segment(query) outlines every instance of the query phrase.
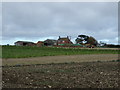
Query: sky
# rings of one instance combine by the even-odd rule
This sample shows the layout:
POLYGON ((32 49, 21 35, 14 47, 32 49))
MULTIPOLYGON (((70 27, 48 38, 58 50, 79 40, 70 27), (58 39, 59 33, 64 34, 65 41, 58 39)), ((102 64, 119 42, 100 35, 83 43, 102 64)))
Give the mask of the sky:
MULTIPOLYGON (((80 34, 91 36, 95 38, 95 39, 99 41, 97 42, 102 41, 108 44, 118 44, 118 3, 116 2, 3 2, 2 5, 2 38, 2 42, 0 42, 0 44, 4 45, 9 44, 13 45, 15 41, 31 41, 36 43, 38 41, 43 41, 47 39, 55 39, 57 40, 59 36, 63 37, 70 36, 72 41, 75 42, 75 40, 80 34)), ((0 6, 1 8, 1 3, 0 6)))

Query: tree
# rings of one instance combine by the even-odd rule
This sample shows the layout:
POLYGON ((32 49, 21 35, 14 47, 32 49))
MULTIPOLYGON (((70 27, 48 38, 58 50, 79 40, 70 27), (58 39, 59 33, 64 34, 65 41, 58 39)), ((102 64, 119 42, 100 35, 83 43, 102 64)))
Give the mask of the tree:
POLYGON ((76 40, 75 39, 76 43, 83 44, 88 44, 97 46, 98 42, 97 41, 94 37, 90 36, 90 37, 86 35, 78 35, 77 39, 76 40))
POLYGON ((99 42, 100 46, 106 46, 107 44, 105 42, 101 41, 99 42))
POLYGON ((81 44, 86 43, 89 37, 86 35, 78 35, 77 39, 75 40, 77 44, 78 43, 81 44))
POLYGON ((76 43, 82 44, 83 42, 83 40, 79 38, 78 38, 74 41, 76 41, 76 43))
POLYGON ((87 41, 87 44, 89 44, 97 46, 98 44, 97 40, 91 36, 90 36, 87 41))

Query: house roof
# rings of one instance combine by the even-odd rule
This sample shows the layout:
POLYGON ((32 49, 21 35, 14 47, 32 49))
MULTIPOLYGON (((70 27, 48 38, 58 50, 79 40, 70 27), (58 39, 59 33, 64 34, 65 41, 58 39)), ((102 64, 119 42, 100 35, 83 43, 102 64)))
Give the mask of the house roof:
POLYGON ((52 39, 48 39, 43 42, 45 42, 49 41, 52 42, 56 42, 57 40, 52 39))
MULTIPOLYGON (((55 41, 57 40, 52 39, 46 39, 48 40, 55 41)), ((45 41, 46 41, 47 40, 45 40, 45 41)))
POLYGON ((68 38, 60 38, 57 40, 61 40, 68 41, 69 40, 70 42, 70 39, 68 38))
POLYGON ((18 41, 14 43, 21 43, 19 42, 28 43, 32 43, 34 42, 24 41, 18 41))
POLYGON ((39 41, 36 43, 43 43, 45 41, 39 41))

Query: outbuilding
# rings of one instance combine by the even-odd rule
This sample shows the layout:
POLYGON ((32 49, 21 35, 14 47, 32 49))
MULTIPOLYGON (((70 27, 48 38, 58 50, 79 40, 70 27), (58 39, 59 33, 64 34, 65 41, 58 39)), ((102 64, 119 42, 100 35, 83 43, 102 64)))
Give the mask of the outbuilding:
POLYGON ((52 39, 48 39, 44 41, 44 45, 47 46, 52 46, 57 45, 57 40, 52 39))
POLYGON ((16 46, 35 46, 36 44, 32 42, 24 41, 18 41, 14 43, 16 46))

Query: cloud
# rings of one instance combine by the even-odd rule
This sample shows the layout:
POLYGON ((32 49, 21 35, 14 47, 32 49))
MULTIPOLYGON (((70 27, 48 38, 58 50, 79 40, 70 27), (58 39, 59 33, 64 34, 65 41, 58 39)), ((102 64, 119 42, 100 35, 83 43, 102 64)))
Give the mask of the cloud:
POLYGON ((98 40, 103 40, 105 39, 110 41, 112 42, 110 43, 115 42, 110 40, 111 39, 118 37, 118 26, 117 22, 118 18, 118 4, 114 2, 88 2, 65 2, 56 2, 58 3, 53 2, 47 3, 49 2, 44 3, 40 2, 39 3, 35 2, 29 3, 31 2, 17 2, 19 3, 12 2, 10 3, 6 2, 8 3, 3 3, 3 8, 2 6, 3 12, 3 41, 6 40, 12 40, 18 38, 24 39, 27 40, 27 39, 34 40, 34 41, 39 39, 42 38, 52 37, 65 36, 72 36, 72 39, 75 38, 80 34, 84 34, 89 35, 94 37, 98 40))
POLYGON ((0 27, 0 43, 2 43, 2 3, 0 3, 0 24, 1 22, 0 27))

